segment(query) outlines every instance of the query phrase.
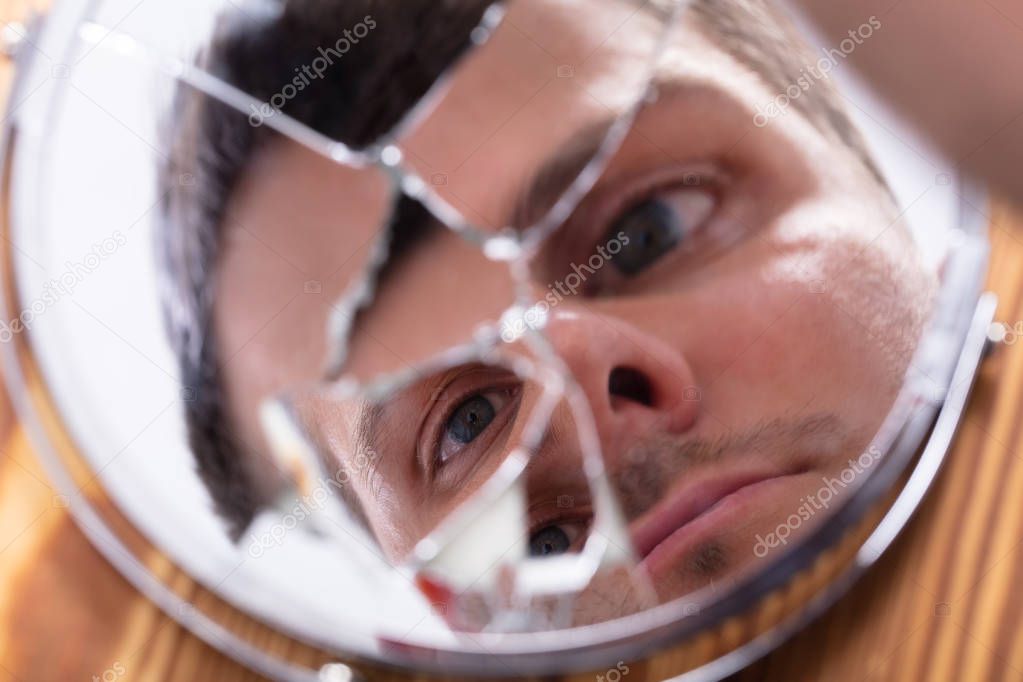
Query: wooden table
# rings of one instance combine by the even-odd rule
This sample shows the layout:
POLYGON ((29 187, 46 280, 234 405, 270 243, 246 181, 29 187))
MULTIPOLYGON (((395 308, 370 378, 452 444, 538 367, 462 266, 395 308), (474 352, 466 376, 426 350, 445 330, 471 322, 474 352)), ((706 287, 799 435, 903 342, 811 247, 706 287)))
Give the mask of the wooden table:
MULTIPOLYGON (((955 680, 1023 679, 1023 433, 1019 407, 1023 391, 1023 341, 1003 348, 987 362, 953 453, 933 493, 890 553, 830 613, 772 655, 736 677, 740 680, 955 680)), ((226 682, 259 678, 191 635, 138 594, 88 543, 43 475, 5 397, 0 397, 0 680, 215 680, 226 682)), ((994 209, 990 222, 994 245, 990 287, 1002 297, 997 318, 1011 324, 1023 318, 1023 213, 994 209)), ((21 16, 31 0, 0 2, 0 17, 21 16)))

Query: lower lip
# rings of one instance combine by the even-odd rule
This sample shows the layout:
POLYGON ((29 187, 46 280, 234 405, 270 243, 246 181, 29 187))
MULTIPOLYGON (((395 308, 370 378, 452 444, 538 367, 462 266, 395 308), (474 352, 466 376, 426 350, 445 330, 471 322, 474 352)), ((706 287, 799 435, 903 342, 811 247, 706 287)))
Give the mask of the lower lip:
MULTIPOLYGON (((673 532, 653 548, 639 564, 653 579, 676 572, 679 560, 722 531, 750 524, 750 520, 762 516, 764 508, 772 509, 788 500, 796 503, 791 494, 791 485, 793 480, 805 473, 780 476, 762 480, 739 489, 721 499, 704 512, 673 532)), ((753 552, 751 542, 750 557, 753 552)))

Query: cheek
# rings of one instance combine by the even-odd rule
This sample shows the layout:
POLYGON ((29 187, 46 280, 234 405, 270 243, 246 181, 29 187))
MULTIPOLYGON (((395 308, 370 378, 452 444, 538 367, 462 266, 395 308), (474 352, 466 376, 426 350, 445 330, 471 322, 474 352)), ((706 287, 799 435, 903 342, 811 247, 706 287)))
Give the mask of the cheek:
POLYGON ((749 423, 752 415, 763 417, 807 409, 841 412, 853 424, 872 429, 893 401, 920 331, 926 309, 928 277, 910 256, 881 244, 829 236, 802 240, 799 245, 782 248, 776 243, 759 242, 705 288, 678 297, 671 303, 676 324, 665 332, 681 344, 703 390, 706 410, 727 424, 749 423))
POLYGON ((376 493, 373 511, 368 513, 382 547, 388 558, 393 564, 399 564, 409 555, 418 539, 425 534, 425 529, 418 528, 416 524, 408 522, 409 514, 405 500, 409 498, 408 494, 404 495, 389 487, 385 486, 376 493))
POLYGON ((711 400, 718 396, 724 404, 748 408, 754 404, 786 405, 798 402, 801 406, 819 394, 833 390, 848 378, 843 370, 850 359, 850 341, 854 340, 841 313, 827 301, 826 295, 812 293, 810 283, 795 279, 772 279, 753 276, 717 287, 716 321, 712 333, 703 333, 695 340, 688 353, 701 381, 706 383, 706 393, 711 400))

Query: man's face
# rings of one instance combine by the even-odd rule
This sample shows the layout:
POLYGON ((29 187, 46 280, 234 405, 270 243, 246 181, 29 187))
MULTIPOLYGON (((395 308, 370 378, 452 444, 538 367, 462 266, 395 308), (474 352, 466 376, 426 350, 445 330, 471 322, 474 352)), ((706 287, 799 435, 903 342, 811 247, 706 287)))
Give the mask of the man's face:
MULTIPOLYGON (((530 258, 522 280, 538 308, 498 322, 517 294, 510 270, 451 229, 430 229, 389 271, 352 334, 346 371, 361 380, 410 370, 447 348, 468 342, 483 323, 497 323, 505 338, 500 355, 536 364, 543 351, 523 340, 541 330, 584 393, 613 493, 623 512, 633 550, 662 601, 710 585, 723 586, 774 550, 813 526, 870 471, 861 454, 893 402, 927 311, 933 276, 924 270, 890 200, 853 151, 810 123, 794 106, 762 128, 753 123, 759 106, 776 98, 755 71, 726 52, 704 26, 688 15, 674 31, 656 71, 658 91, 571 217, 530 258)), ((646 75, 661 19, 612 2, 538 2, 516 5, 490 42, 461 64, 444 98, 401 137, 398 147, 436 194, 485 233, 524 228, 544 216, 587 160, 592 160, 611 122, 627 108, 646 75)), ((389 207, 384 173, 336 165, 291 142, 276 142, 252 163, 227 219, 227 246, 217 274, 216 326, 233 418, 254 450, 266 447, 255 415, 261 399, 315 380, 325 364, 327 316, 367 265, 389 207)), ((348 472, 354 496, 388 558, 396 563, 481 487, 526 436, 546 384, 512 371, 504 362, 443 362, 375 402, 308 397, 298 402, 301 420, 325 456, 348 472)), ((581 463, 587 420, 561 399, 525 472, 528 550, 535 556, 578 551, 592 528, 595 499, 581 463)), ((616 616, 593 605, 585 621, 616 616)))

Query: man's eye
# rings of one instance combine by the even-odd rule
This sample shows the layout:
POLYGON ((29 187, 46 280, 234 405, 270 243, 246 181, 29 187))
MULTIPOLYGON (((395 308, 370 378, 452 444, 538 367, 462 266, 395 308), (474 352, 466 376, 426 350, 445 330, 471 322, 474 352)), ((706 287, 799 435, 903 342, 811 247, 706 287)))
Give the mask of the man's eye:
POLYGON ((615 221, 606 235, 606 243, 617 242, 621 249, 610 261, 624 276, 631 277, 638 275, 680 244, 684 243, 710 216, 716 205, 716 198, 712 193, 703 189, 683 188, 654 196, 634 205, 615 221))
POLYGON ((549 524, 532 533, 529 540, 529 552, 531 557, 541 557, 552 556, 566 553, 570 551, 583 534, 585 524, 578 522, 570 522, 558 524, 549 524))
POLYGON ((552 525, 541 529, 530 537, 529 546, 530 556, 541 557, 566 553, 572 545, 571 540, 567 532, 560 526, 552 525))
POLYGON ((467 444, 475 440, 493 420, 496 415, 496 410, 493 404, 481 393, 466 400, 458 406, 446 424, 446 434, 458 443, 467 444))
POLYGON ((496 416, 510 399, 507 391, 491 391, 472 395, 457 406, 443 427, 442 439, 439 456, 441 462, 445 462, 479 437, 494 420, 496 416))
POLYGON ((529 556, 553 556, 571 551, 573 547, 583 539, 589 522, 580 519, 571 521, 564 521, 559 524, 548 524, 529 536, 529 556))

